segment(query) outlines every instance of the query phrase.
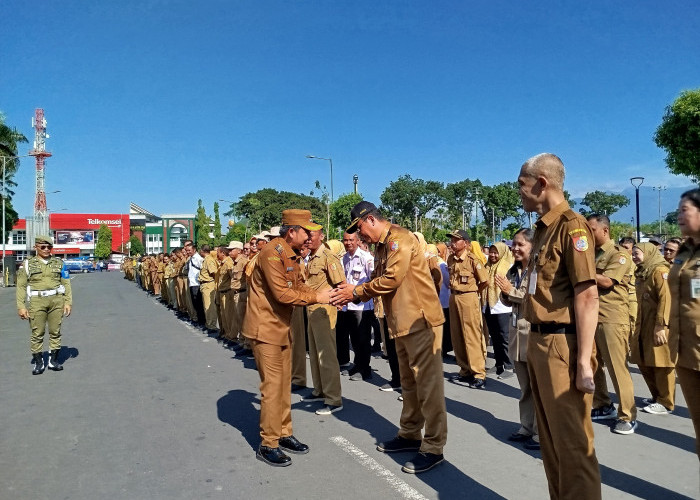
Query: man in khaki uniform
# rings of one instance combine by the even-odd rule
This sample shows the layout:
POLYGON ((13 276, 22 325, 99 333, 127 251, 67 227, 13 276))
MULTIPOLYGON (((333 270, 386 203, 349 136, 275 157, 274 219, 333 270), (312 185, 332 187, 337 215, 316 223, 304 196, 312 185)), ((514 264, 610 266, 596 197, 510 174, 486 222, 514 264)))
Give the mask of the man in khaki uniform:
POLYGON ((209 333, 214 333, 217 329, 217 313, 215 300, 216 290, 215 276, 218 265, 216 258, 211 253, 210 245, 203 244, 201 249, 201 253, 204 258, 199 274, 200 291, 203 309, 205 316, 205 326, 209 333))
POLYGON ((63 316, 69 316, 72 308, 72 294, 69 274, 60 258, 51 256, 53 241, 49 236, 36 236, 35 241, 36 256, 31 257, 24 261, 17 274, 16 293, 16 303, 19 317, 24 320, 28 320, 32 332, 30 344, 34 367, 31 374, 38 375, 44 372, 43 349, 43 341, 47 324, 50 338, 50 348, 48 368, 58 372, 64 368, 58 360, 58 356, 61 346, 61 327, 63 316), (29 298, 29 307, 25 304, 29 298))
POLYGON ((600 473, 594 447, 594 435, 590 417, 595 371, 594 337, 598 316, 598 298, 592 234, 584 218, 569 207, 564 195, 564 167, 557 155, 543 153, 527 160, 523 165, 518 178, 520 196, 525 210, 539 214, 532 243, 532 252, 528 268, 528 288, 523 303, 523 317, 532 324, 527 346, 527 359, 536 413, 543 462, 552 499, 579 499, 595 500, 601 498, 600 473))
POLYGON ((232 260, 233 266, 231 272, 231 302, 232 316, 230 337, 233 349, 243 349, 251 352, 249 342, 242 334, 242 327, 246 312, 247 296, 247 281, 245 276, 245 272, 248 262, 248 258, 242 253, 243 243, 239 241, 233 241, 229 243, 229 255, 232 260))
MULTIPOLYGON (((292 386, 292 391, 299 391, 307 388, 307 374, 306 365, 307 353, 306 308, 302 306, 295 306, 293 310, 291 322, 292 342, 292 372, 291 376, 292 386)), ((306 277, 306 260, 311 252, 306 244, 299 252, 299 265, 302 276, 306 277)), ((269 234, 266 239, 270 240, 269 234)))
POLYGON ((310 231, 317 230, 321 227, 312 222, 309 210, 285 210, 282 214, 281 236, 270 241, 259 254, 257 263, 252 271, 246 316, 243 325, 243 332, 251 342, 261 382, 260 433, 262 440, 256 454, 256 458, 274 466, 289 466, 292 460, 282 450, 294 453, 308 453, 309 447, 299 442, 292 434, 291 403, 291 333, 290 324, 293 307, 328 302, 329 298, 328 290, 316 292, 303 283, 298 261, 300 250, 310 238, 310 231))
MULTIPOLYGON (((317 410, 315 414, 326 415, 342 410, 342 401, 339 363, 337 357, 336 338, 337 308, 323 303, 307 306, 308 320, 308 335, 311 373, 314 388, 311 394, 303 399, 306 401, 323 400, 326 406, 317 410)), ((306 267, 306 284, 316 291, 329 290, 345 281, 345 276, 341 262, 323 242, 323 230, 311 231, 311 240, 309 246, 311 252, 306 267)))
POLYGON ((372 203, 363 200, 351 210, 352 223, 346 232, 359 232, 365 242, 376 244, 373 279, 360 285, 342 284, 332 293, 332 304, 339 306, 352 302, 366 301, 381 295, 390 335, 394 339, 399 364, 403 401, 398 437, 379 444, 377 449, 382 452, 417 451, 417 455, 401 468, 405 473, 419 473, 429 470, 444 460, 443 451, 447 435, 447 429, 442 358, 442 326, 445 320, 432 277, 418 240, 411 232, 386 220, 372 203))
POLYGON ((451 238, 452 246, 452 252, 449 256, 447 262, 450 279, 450 288, 451 292, 449 302, 451 338, 456 360, 460 368, 459 373, 453 376, 451 380, 465 383, 472 388, 481 389, 485 388, 485 359, 483 350, 482 319, 481 310, 478 292, 488 286, 488 274, 479 260, 469 251, 470 239, 468 233, 462 230, 456 230, 447 235, 451 238))
POLYGON ((619 434, 633 434, 637 426, 633 384, 627 363, 629 348, 629 257, 625 250, 612 242, 609 235, 609 218, 604 215, 593 214, 586 218, 595 238, 596 256, 596 277, 599 299, 599 315, 595 338, 598 367, 595 373, 595 391, 591 419, 597 420, 618 418, 612 431, 619 434), (620 402, 618 411, 611 401, 607 386, 604 366, 607 367, 620 402))
POLYGON ((234 318, 232 299, 233 295, 231 291, 231 271, 233 267, 233 262, 229 255, 231 249, 221 246, 217 248, 217 255, 218 265, 216 273, 216 291, 217 315, 219 326, 219 332, 218 339, 227 343, 232 340, 231 336, 233 331, 233 316, 234 318))

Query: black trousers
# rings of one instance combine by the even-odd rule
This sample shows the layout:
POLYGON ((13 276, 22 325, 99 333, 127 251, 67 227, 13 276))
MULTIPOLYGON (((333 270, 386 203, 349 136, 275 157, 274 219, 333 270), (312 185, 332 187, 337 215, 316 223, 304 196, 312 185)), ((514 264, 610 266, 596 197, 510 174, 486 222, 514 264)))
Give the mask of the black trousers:
POLYGON ((445 322, 443 325, 442 353, 443 357, 448 353, 453 350, 452 341, 450 331, 450 321, 449 308, 443 308, 443 313, 445 318, 445 322))
POLYGON ((497 314, 492 314, 488 305, 485 314, 485 318, 494 352, 496 362, 496 366, 512 365, 508 355, 508 334, 509 328, 508 321, 511 316, 509 313, 497 314))
POLYGON ((385 316, 379 321, 382 321, 385 334, 386 349, 391 375, 390 385, 396 387, 401 385, 398 359, 395 344, 395 339, 389 337, 388 326, 385 316))
POLYGON ((197 323, 200 325, 205 325, 206 321, 202 298, 199 286, 190 286, 189 288, 194 308, 197 314, 197 323))
POLYGON ((371 355, 371 332, 372 320, 375 313, 371 310, 352 311, 339 311, 338 316, 336 331, 337 357, 340 365, 349 363, 349 341, 351 342, 354 353, 354 363, 353 372, 359 372, 365 376, 371 373, 370 363, 371 355))

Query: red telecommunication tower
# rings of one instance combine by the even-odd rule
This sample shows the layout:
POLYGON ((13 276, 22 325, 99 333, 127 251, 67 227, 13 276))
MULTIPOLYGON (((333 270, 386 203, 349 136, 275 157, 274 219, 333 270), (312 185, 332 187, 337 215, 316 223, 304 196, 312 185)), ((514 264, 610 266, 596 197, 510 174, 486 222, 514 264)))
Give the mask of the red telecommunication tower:
POLYGON ((35 157, 36 169, 36 192, 34 208, 34 227, 30 238, 32 245, 35 236, 39 234, 48 234, 49 230, 49 225, 45 189, 45 159, 53 155, 44 149, 46 140, 49 136, 46 132, 46 122, 43 109, 37 108, 35 111, 35 116, 32 121, 32 125, 35 130, 35 135, 34 146, 29 154, 35 157))

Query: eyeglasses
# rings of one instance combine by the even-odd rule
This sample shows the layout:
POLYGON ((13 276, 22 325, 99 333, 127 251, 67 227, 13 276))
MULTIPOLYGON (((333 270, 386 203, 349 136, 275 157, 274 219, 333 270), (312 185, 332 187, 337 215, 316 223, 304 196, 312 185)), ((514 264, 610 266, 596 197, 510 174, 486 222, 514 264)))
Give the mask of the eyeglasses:
POLYGON ((40 245, 36 245, 38 249, 44 250, 48 249, 52 249, 54 247, 51 245, 46 244, 42 244, 40 245))

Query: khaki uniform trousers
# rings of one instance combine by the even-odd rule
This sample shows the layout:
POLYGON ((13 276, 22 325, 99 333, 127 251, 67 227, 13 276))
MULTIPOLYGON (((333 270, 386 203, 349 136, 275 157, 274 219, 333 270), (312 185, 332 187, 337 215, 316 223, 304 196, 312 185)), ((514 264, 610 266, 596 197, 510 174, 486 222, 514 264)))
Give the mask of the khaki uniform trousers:
POLYGON ((186 302, 184 296, 185 278, 177 275, 174 279, 175 283, 177 308, 181 312, 186 312, 186 302))
POLYGON ((238 343, 246 348, 250 348, 250 342, 247 337, 244 336, 241 330, 245 318, 247 302, 247 291, 236 293, 233 296, 234 312, 233 331, 232 336, 235 341, 236 338, 238 343))
POLYGON ((517 432, 521 434, 531 436, 534 441, 539 442, 537 423, 535 416, 535 408, 527 362, 521 361, 513 361, 514 368, 519 384, 521 391, 521 395, 519 401, 519 410, 521 427, 517 432))
POLYGON ((231 341, 235 341, 237 337, 238 329, 236 325, 236 307, 235 294, 233 290, 229 290, 219 294, 219 304, 220 316, 219 323, 224 338, 231 341))
POLYGON ((200 291, 202 298, 203 307, 205 314, 205 325, 208 329, 213 330, 217 329, 217 310, 215 301, 216 291, 216 284, 213 281, 200 284, 200 291))
POLYGON ((420 451, 442 455, 447 436, 447 426, 442 355, 442 325, 432 328, 428 328, 395 338, 403 398, 403 405, 400 420, 399 436, 411 440, 422 440, 420 451), (421 436, 423 427, 425 427, 425 435, 421 436))
POLYGON ((312 305, 307 307, 308 317, 308 332, 311 374, 313 383, 313 394, 325 396, 325 404, 337 406, 342 404, 340 370, 337 357, 336 334, 337 310, 334 306, 324 305, 312 305))
POLYGON ((176 292, 175 285, 175 278, 167 278, 166 281, 168 293, 168 299, 169 303, 173 308, 177 308, 176 292))
POLYGON ((674 410, 675 402, 676 371, 674 367, 656 367, 639 364, 638 367, 651 393, 652 399, 670 410, 674 410))
MULTIPOLYGON (((548 481, 550 499, 580 499, 595 500, 601 498, 601 481, 599 467, 594 447, 594 436, 591 418, 592 395, 581 392, 575 386, 577 360, 577 334, 540 334, 532 331, 528 336, 528 367, 535 406, 543 463, 548 481)), ((594 357, 591 361, 595 372, 596 362, 594 357)))
POLYGON ((30 348, 32 354, 43 352, 43 341, 47 323, 48 327, 50 340, 50 350, 59 350, 61 347, 61 335, 60 331, 63 317, 64 296, 60 294, 44 297, 38 296, 31 297, 28 310, 30 315, 29 324, 31 329, 30 348))
POLYGON ((450 297, 449 307, 451 338, 456 361, 460 368, 459 375, 466 377, 473 376, 479 379, 485 379, 485 359, 483 345, 484 339, 481 326, 481 312, 478 294, 474 292, 459 293, 453 292, 450 297))
POLYGON ((693 424, 696 436, 696 453, 700 459, 700 371, 678 366, 677 365, 676 369, 681 387, 693 424))
POLYGON ((263 446, 276 448, 280 438, 292 435, 291 405, 291 346, 280 346, 261 342, 251 339, 252 348, 261 382, 260 387, 261 396, 260 411, 260 434, 263 446))
POLYGON ((596 355, 598 366, 594 376, 595 388, 593 403, 593 408, 599 408, 610 405, 612 402, 609 394, 604 367, 607 368, 617 394, 619 401, 617 418, 626 421, 636 420, 637 411, 634 399, 634 387, 627 363, 629 348, 629 324, 599 323, 595 332, 596 355))
POLYGON ((292 369, 291 383, 300 386, 306 386, 307 381, 306 374, 306 340, 304 318, 304 311, 302 306, 295 306, 293 312, 291 320, 292 344, 292 369))
POLYGON ((184 295, 186 303, 187 311, 191 321, 196 322, 198 321, 198 315, 196 309, 192 300, 192 296, 190 292, 189 285, 189 281, 186 277, 186 285, 184 289, 184 295))

